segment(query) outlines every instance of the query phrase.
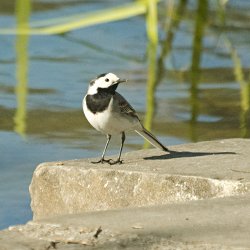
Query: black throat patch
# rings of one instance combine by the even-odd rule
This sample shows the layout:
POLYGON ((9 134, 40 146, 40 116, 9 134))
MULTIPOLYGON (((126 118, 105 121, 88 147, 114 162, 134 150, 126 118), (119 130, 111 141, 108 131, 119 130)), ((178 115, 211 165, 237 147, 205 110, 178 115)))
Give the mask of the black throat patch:
POLYGON ((115 91, 118 85, 116 84, 115 84, 108 88, 98 88, 97 93, 93 95, 87 95, 86 98, 86 103, 87 107, 91 112, 95 114, 99 112, 102 112, 108 108, 110 101, 112 97, 115 93, 115 91))

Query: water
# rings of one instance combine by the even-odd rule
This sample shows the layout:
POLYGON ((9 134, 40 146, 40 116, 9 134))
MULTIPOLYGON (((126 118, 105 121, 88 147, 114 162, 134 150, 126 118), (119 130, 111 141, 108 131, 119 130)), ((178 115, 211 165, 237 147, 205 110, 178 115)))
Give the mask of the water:
MULTIPOLYGON (((235 65, 232 60, 230 49, 225 45, 224 38, 228 39, 240 58, 242 72, 249 83, 249 54, 250 49, 249 20, 250 2, 236 0, 228 2, 226 9, 225 25, 223 25, 215 1, 209 2, 208 15, 202 34, 203 49, 195 52, 194 41, 196 22, 195 18, 197 5, 196 1, 189 1, 178 25, 166 22, 165 9, 166 3, 162 1, 160 10, 159 31, 160 43, 158 47, 156 63, 161 76, 154 93, 155 105, 147 100, 147 83, 149 68, 147 59, 153 51, 147 51, 148 45, 145 28, 145 20, 143 16, 134 17, 126 20, 98 25, 69 32, 62 35, 42 36, 31 36, 27 39, 9 35, 1 35, 0 40, 0 193, 0 228, 19 223, 23 223, 32 218, 28 188, 35 167, 41 162, 99 156, 107 139, 89 126, 82 113, 81 102, 89 81, 99 74, 105 72, 113 72, 122 78, 130 79, 128 83, 120 86, 119 91, 126 97, 139 113, 140 117, 148 120, 158 138, 166 145, 173 145, 182 143, 233 137, 249 137, 250 121, 248 110, 250 102, 244 96, 247 88, 241 87, 234 74, 235 65), (173 39, 164 31, 165 24, 172 29, 173 39), (163 46, 169 42, 171 49, 164 54, 163 46), (155 109, 153 119, 149 116, 151 108, 155 109), (198 54, 199 60, 194 58, 194 53, 198 54)), ((40 0, 32 3, 31 22, 70 15, 114 6, 116 1, 50 1, 40 0)), ((0 4, 0 28, 15 26, 14 1, 2 0, 0 4)), ((134 133, 128 133, 124 152, 142 148, 144 141, 134 133)), ((117 137, 110 145, 109 154, 117 154, 120 141, 117 137)), ((176 1, 176 8, 180 2, 176 1)))

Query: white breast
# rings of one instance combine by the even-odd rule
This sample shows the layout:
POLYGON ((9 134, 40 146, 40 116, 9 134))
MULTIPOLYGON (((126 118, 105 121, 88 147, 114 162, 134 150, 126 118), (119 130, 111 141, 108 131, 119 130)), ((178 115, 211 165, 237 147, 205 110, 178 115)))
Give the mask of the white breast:
POLYGON ((119 134, 124 131, 134 129, 135 125, 140 126, 137 121, 132 121, 115 113, 112 108, 113 102, 113 98, 111 98, 111 100, 109 104, 108 109, 102 112, 94 114, 88 109, 86 103, 85 97, 83 100, 83 110, 86 117, 86 118, 93 127, 97 130, 105 134, 109 134, 111 135, 115 134, 119 134))

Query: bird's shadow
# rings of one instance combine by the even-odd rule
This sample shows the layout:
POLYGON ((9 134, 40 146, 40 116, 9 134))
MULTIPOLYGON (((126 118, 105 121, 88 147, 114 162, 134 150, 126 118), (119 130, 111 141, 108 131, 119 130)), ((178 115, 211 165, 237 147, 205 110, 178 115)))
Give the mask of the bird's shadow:
POLYGON ((143 158, 145 160, 163 160, 168 159, 181 158, 196 157, 212 155, 226 155, 237 154, 234 152, 199 152, 181 151, 177 151, 169 150, 169 152, 163 155, 152 156, 148 156, 143 158))

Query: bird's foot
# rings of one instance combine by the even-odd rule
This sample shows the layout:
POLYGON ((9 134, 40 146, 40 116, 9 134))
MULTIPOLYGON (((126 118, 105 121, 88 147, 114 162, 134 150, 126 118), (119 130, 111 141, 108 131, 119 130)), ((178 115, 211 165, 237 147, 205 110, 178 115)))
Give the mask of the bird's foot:
POLYGON ((164 151, 167 152, 172 153, 170 152, 172 151, 167 148, 165 148, 164 151))
POLYGON ((123 163, 123 160, 120 160, 120 158, 116 159, 118 160, 113 161, 113 160, 109 162, 110 165, 121 164, 123 163))
POLYGON ((109 163, 110 164, 112 159, 109 159, 107 160, 103 158, 99 159, 101 160, 96 161, 92 161, 91 163, 96 164, 100 163, 104 164, 105 163, 109 163))

